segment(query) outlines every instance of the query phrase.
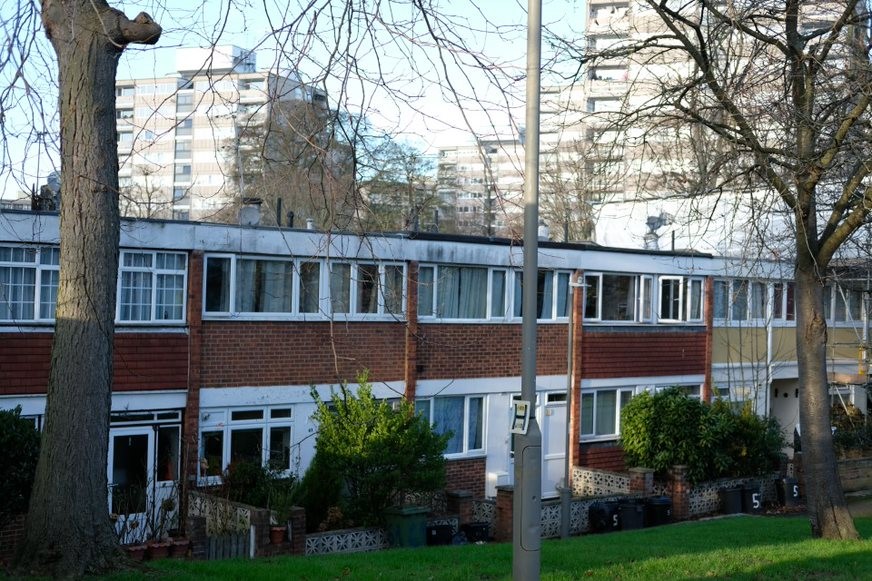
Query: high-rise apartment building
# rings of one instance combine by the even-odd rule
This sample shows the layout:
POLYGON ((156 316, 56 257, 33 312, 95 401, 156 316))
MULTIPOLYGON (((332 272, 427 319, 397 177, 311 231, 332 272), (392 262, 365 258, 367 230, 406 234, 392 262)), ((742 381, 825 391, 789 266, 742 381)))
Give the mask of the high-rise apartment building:
POLYGON ((130 216, 187 219, 211 219, 227 206, 242 188, 236 167, 240 157, 239 137, 243 128, 266 120, 274 103, 290 101, 323 102, 327 96, 304 85, 295 73, 257 70, 254 53, 234 46, 221 46, 208 49, 184 48, 176 51, 176 74, 160 78, 118 80, 116 90, 116 109, 122 214, 130 216))

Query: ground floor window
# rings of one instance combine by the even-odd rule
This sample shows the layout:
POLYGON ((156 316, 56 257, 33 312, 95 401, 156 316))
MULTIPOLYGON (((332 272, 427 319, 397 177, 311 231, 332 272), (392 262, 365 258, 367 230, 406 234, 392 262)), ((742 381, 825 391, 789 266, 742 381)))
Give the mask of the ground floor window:
POLYGON ((583 440, 596 439, 605 439, 616 438, 620 433, 620 413, 623 408, 631 399, 633 392, 632 388, 613 388, 588 391, 581 393, 581 435, 583 440))
POLYGON ((297 466, 297 455, 293 441, 293 418, 292 407, 251 408, 229 410, 211 409, 202 411, 200 441, 199 470, 201 478, 220 477, 231 462, 250 462, 262 465, 281 473, 291 473, 297 466))
POLYGON ((416 401, 416 411, 430 420, 437 432, 444 434, 450 431, 451 435, 445 452, 447 455, 480 452, 484 451, 484 396, 447 396, 428 399, 421 399, 416 401))

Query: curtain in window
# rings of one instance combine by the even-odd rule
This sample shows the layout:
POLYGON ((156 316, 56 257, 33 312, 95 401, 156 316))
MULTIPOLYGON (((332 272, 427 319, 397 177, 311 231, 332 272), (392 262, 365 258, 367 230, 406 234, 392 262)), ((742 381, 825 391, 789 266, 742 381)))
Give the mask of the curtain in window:
POLYGON ((569 292, 569 273, 558 273, 557 304, 557 317, 566 317, 568 314, 567 307, 569 292))
POLYGON ((150 272, 128 271, 122 273, 120 305, 120 319, 124 321, 143 321, 150 320, 151 316, 152 286, 152 276, 150 272))
POLYGON ((437 299, 437 316, 443 318, 482 319, 486 317, 487 311, 487 276, 488 272, 486 268, 466 267, 440 267, 439 272, 437 299))
POLYGON ((554 275, 553 271, 547 270, 539 270, 537 274, 537 319, 549 319, 553 318, 552 308, 553 300, 553 287, 554 275))
POLYGON ((36 269, 23 267, 0 267, 0 319, 34 319, 34 304, 36 269))
POLYGON ((615 390, 605 390, 596 392, 596 422, 595 431, 596 435, 610 435, 616 433, 616 414, 617 394, 615 390))
POLYGON ((463 433, 464 397, 442 397, 433 399, 433 423, 435 431, 441 434, 452 432, 452 435, 448 442, 445 452, 449 454, 463 452, 463 433))
POLYGON ((241 312, 291 312, 292 286, 292 277, 293 263, 284 261, 268 261, 241 259, 237 261, 236 282, 236 311, 241 312))
POLYGON ((55 318, 57 295, 57 291, 59 283, 59 271, 55 270, 43 270, 40 275, 40 318, 45 319, 51 319, 55 318))
POLYGON ((420 267, 418 273, 418 315, 422 317, 430 316, 434 315, 433 309, 434 283, 434 267, 420 267))
POLYGON ((713 316, 716 319, 726 319, 728 314, 728 302, 727 297, 728 281, 714 281, 714 293, 713 316))
POLYGON ((593 319, 599 318, 598 301, 600 277, 596 276, 584 276, 584 318, 593 319))
POLYGON ((732 312, 732 320, 737 321, 743 321, 748 319, 748 289, 747 287, 748 281, 734 280, 733 283, 732 312))
POLYGON ((594 393, 587 393, 581 395, 581 410, 580 427, 582 435, 593 435, 594 393))
POLYGON ((491 317, 506 317, 505 306, 505 271, 493 271, 492 276, 491 317))

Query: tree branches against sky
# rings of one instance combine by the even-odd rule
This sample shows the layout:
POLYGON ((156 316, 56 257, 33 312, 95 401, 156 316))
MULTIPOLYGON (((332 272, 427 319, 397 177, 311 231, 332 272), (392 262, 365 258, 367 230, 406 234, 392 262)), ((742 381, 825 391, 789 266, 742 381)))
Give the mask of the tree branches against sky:
MULTIPOLYGON (((297 73, 303 81, 326 91, 331 106, 363 118, 387 133, 397 135, 425 151, 444 145, 473 142, 476 138, 516 136, 522 118, 526 27, 526 2, 520 0, 435 1, 431 0, 219 0, 145 0, 114 3, 126 13, 148 12, 165 28, 158 49, 128 48, 119 64, 118 78, 150 78, 175 73, 175 48, 234 44, 257 52, 258 68, 297 73)), ((45 180, 45 176, 57 169, 56 79, 46 72, 55 70, 53 55, 41 29, 38 2, 5 0, 0 6, 4 51, 0 93, 4 121, 0 136, 0 194, 10 198, 45 180)), ((585 23, 582 0, 546 0, 543 6, 545 37, 580 37, 585 23)), ((556 54, 549 55, 546 41, 545 63, 556 61, 556 54)))

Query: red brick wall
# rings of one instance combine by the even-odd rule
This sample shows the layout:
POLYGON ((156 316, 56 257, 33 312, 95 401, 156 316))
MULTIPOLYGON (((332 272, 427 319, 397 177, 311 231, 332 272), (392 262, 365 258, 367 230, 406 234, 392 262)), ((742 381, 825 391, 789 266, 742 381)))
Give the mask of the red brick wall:
POLYGON ((588 326, 583 333, 581 351, 582 364, 581 375, 585 378, 604 378, 693 374, 705 373, 706 349, 706 336, 704 327, 692 330, 684 328, 680 331, 659 330, 652 332, 639 332, 592 330, 588 326))
MULTIPOLYGON (((430 379, 462 377, 467 378, 515 376, 521 375, 521 324, 420 324, 417 359, 418 379, 430 379)), ((542 324, 538 326, 537 373, 545 375, 566 373, 566 324, 542 324)))
POLYGON ((618 472, 622 472, 626 469, 624 459, 623 451, 621 447, 615 444, 609 443, 607 444, 581 444, 579 447, 579 460, 577 465, 587 468, 618 472))
POLYGON ((24 535, 25 514, 7 516, 0 524, 0 568, 9 566, 24 535))
POLYGON ((450 460, 446 460, 445 466, 446 478, 445 490, 454 491, 464 490, 472 493, 474 498, 483 498, 485 494, 486 472, 486 458, 481 458, 450 460))
MULTIPOLYGON (((120 333, 115 336, 114 359, 114 391, 140 390, 183 389, 187 387, 188 365, 188 334, 178 333, 120 333)), ((45 394, 48 380, 52 339, 52 332, 38 333, 0 333, 0 394, 45 394)))
POLYGON ((219 321, 203 321, 202 385, 206 387, 259 386, 290 384, 328 383, 343 380, 354 380, 360 370, 369 369, 372 381, 404 380, 405 324, 393 322, 378 323, 368 322, 341 323, 288 321, 284 322, 219 321))

